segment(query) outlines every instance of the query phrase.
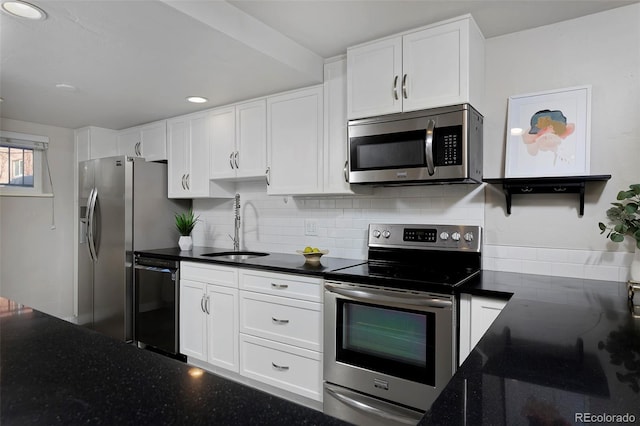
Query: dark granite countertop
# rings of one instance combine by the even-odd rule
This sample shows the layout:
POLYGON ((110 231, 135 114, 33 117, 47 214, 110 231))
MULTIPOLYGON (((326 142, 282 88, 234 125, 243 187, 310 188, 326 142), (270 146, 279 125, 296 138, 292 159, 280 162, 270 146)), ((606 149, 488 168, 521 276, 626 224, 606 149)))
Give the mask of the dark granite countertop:
MULTIPOLYGON (((423 419, 420 425, 550 425, 640 423, 640 318, 632 315, 625 283, 484 271, 482 275, 459 291, 484 296, 512 298, 457 372, 423 419)), ((635 295, 635 303, 640 304, 640 295, 635 295)))
POLYGON ((327 272, 360 264, 366 262, 362 260, 346 259, 322 256, 319 265, 311 265, 305 262, 305 258, 299 254, 271 253, 267 256, 263 256, 240 260, 229 260, 219 257, 208 257, 203 254, 219 252, 227 252, 231 250, 209 247, 194 246, 192 250, 182 252, 178 247, 136 251, 136 253, 143 253, 148 256, 185 261, 205 262, 245 268, 265 270, 274 272, 295 273, 321 277, 327 272))
POLYGON ((75 425, 84 424, 107 425, 272 425, 337 425, 343 423, 320 412, 206 372, 199 376, 191 374, 201 371, 186 364, 155 353, 132 346, 29 308, 21 307, 6 299, 0 298, 0 423, 4 426, 21 425, 75 425))

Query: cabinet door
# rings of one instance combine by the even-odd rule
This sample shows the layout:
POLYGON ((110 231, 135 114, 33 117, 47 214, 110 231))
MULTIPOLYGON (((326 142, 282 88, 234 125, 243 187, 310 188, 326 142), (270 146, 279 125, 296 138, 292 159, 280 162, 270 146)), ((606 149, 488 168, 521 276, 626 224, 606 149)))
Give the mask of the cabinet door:
POLYGON ((323 183, 322 168, 322 129, 323 125, 322 118, 323 109, 322 86, 314 87, 268 98, 267 105, 268 186, 267 190, 268 194, 309 194, 321 192, 323 183))
POLYGON ((213 365, 237 372, 239 372, 238 351, 238 290, 231 288, 213 285, 207 285, 207 291, 208 331, 208 362, 213 365))
POLYGON ((206 331, 207 323, 207 316, 204 309, 205 284, 193 281, 181 279, 180 285, 180 353, 203 361, 207 361, 207 335, 206 331))
POLYGON ((469 22, 464 20, 446 24, 409 34, 403 37, 403 110, 408 111, 466 102, 468 98, 468 58, 469 22))
POLYGON ((249 178, 264 177, 266 166, 266 100, 262 99, 257 101, 241 104, 236 106, 236 151, 238 156, 236 165, 238 178, 249 178))
POLYGON ((140 130, 141 136, 141 154, 145 159, 147 161, 160 161, 167 160, 167 152, 166 135, 167 131, 166 126, 166 120, 143 126, 140 130))
POLYGON ((209 113, 204 113, 191 116, 190 123, 190 142, 188 160, 189 167, 187 171, 187 188, 191 197, 208 197, 210 194, 209 188, 210 128, 210 118, 209 113))
POLYGON ((139 157, 142 155, 141 150, 142 144, 141 137, 141 133, 139 128, 129 129, 118 134, 117 139, 117 147, 119 155, 123 155, 135 157, 139 157))
POLYGON ((402 110, 401 88, 402 66, 402 40, 399 36, 352 48, 347 50, 347 113, 349 119, 367 117, 398 112, 402 110))
POLYGON ((236 141, 236 111, 235 107, 226 107, 213 110, 211 114, 211 136, 210 179, 224 179, 236 177, 236 169, 234 161, 236 141))
POLYGON ((168 198, 189 198, 189 193, 186 184, 189 145, 190 133, 190 121, 185 116, 167 121, 168 135, 168 198))

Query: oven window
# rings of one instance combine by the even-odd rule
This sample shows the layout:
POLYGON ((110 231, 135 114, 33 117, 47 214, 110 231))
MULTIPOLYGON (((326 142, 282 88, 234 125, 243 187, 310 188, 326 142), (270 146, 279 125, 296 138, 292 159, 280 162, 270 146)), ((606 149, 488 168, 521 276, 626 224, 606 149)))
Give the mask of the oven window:
POLYGON ((403 168, 418 167, 422 167, 426 165, 425 150, 425 131, 422 130, 372 136, 354 137, 350 139, 352 165, 351 169, 355 171, 364 170, 373 170, 403 168))
POLYGON ((411 311, 338 299, 337 361, 417 382, 435 386, 435 314, 430 312, 411 311))

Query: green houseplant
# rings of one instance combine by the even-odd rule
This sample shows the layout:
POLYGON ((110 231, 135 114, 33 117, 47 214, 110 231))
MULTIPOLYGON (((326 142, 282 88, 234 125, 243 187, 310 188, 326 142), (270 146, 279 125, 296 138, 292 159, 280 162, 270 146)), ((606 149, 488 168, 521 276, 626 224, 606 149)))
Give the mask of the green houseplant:
POLYGON ((599 226, 602 235, 607 232, 607 238, 614 242, 618 243, 623 242, 626 236, 630 236, 635 242, 635 256, 631 266, 631 280, 636 281, 640 281, 640 213, 639 209, 640 201, 640 184, 631 184, 627 190, 620 191, 617 195, 617 202, 611 203, 613 206, 606 211, 606 214, 613 226, 609 226, 599 221, 599 226))
POLYGON ((191 233, 199 219, 199 216, 195 216, 192 210, 190 208, 187 212, 179 213, 175 214, 175 223, 180 235, 178 243, 181 250, 185 251, 190 250, 193 246, 191 235, 191 233))

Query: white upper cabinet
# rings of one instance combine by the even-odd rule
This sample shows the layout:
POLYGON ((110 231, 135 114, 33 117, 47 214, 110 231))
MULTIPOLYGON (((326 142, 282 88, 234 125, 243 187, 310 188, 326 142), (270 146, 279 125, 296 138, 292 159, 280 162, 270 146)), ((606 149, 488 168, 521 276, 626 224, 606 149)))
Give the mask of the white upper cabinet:
POLYGON ((320 85, 267 98, 267 193, 271 195, 280 194, 289 195, 322 193, 323 178, 323 87, 320 85))
POLYGON ((212 121, 210 175, 211 179, 247 179, 264 178, 266 166, 266 100, 262 99, 231 106, 212 110, 212 121))
POLYGON ((468 15, 391 37, 350 48, 347 52, 348 68, 347 80, 348 90, 347 102, 349 119, 403 112, 468 102, 478 108, 482 107, 484 68, 484 38, 472 18, 468 15))
POLYGON ((143 157, 148 161, 158 161, 167 160, 166 137, 166 120, 161 121, 123 130, 118 133, 117 140, 118 151, 119 155, 124 155, 138 157, 143 157))
POLYGON ((233 196, 233 190, 211 183, 209 179, 210 140, 212 115, 210 111, 200 112, 167 120, 168 172, 168 198, 194 198, 229 197, 233 196))
POLYGON ((114 156, 118 155, 116 140, 116 136, 117 132, 113 130, 91 126, 75 130, 75 134, 76 154, 78 162, 88 160, 114 156))
POLYGON ((352 188, 347 181, 348 170, 347 117, 346 113, 347 103, 346 96, 347 90, 347 73, 346 58, 325 63, 324 70, 324 82, 323 86, 324 100, 324 144, 323 153, 324 181, 323 192, 333 194, 353 194, 355 188, 360 192, 371 192, 370 187, 358 186, 352 188))

